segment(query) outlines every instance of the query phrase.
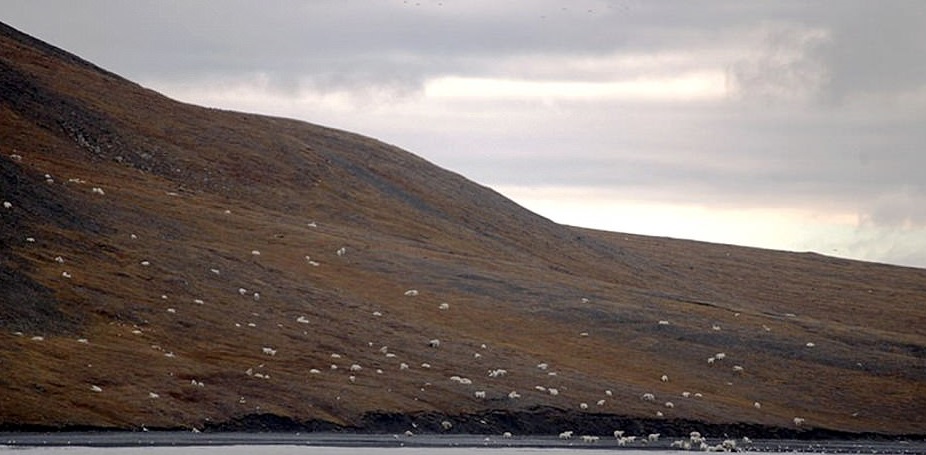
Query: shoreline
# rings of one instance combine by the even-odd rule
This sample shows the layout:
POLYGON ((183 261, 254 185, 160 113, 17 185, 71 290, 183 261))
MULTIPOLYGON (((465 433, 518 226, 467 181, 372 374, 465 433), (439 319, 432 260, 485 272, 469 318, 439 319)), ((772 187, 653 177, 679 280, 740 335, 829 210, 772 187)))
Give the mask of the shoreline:
POLYGON ((403 413, 375 411, 367 412, 349 423, 340 424, 324 420, 313 419, 300 421, 287 416, 266 413, 242 415, 232 419, 169 426, 123 425, 99 426, 84 424, 62 424, 56 425, 0 423, 0 434, 53 434, 60 433, 81 434, 134 433, 143 434, 147 432, 181 434, 185 432, 208 434, 307 434, 372 435, 413 433, 440 436, 469 435, 501 435, 507 432, 516 435, 540 438, 555 436, 564 431, 571 431, 576 435, 594 435, 611 438, 615 430, 621 430, 627 435, 642 437, 656 433, 665 438, 686 438, 693 432, 724 439, 750 438, 754 440, 841 441, 890 441, 905 440, 926 442, 926 434, 897 434, 873 431, 854 432, 809 425, 785 427, 742 422, 716 423, 685 419, 645 418, 624 415, 580 412, 548 407, 535 407, 524 410, 487 410, 475 413, 449 414, 430 412, 403 413))
POLYGON ((439 448, 461 447, 466 448, 609 449, 701 451, 700 442, 688 449, 674 446, 683 444, 693 431, 702 434, 710 449, 761 452, 809 452, 926 455, 926 434, 900 435, 871 432, 851 432, 808 426, 788 428, 746 423, 709 423, 683 419, 636 418, 624 415, 584 413, 547 407, 537 407, 522 411, 490 410, 469 414, 367 412, 351 424, 341 425, 322 420, 297 421, 289 417, 272 414, 248 414, 224 422, 207 422, 200 426, 179 426, 168 428, 144 427, 132 428, 77 426, 0 425, 0 447, 143 447, 254 446, 439 448), (637 437, 620 440, 613 436, 616 429, 637 437), (656 441, 646 440, 650 434, 660 434, 656 441), (572 438, 561 439, 562 432, 571 432, 572 438), (722 448, 723 441, 733 441, 735 445, 722 448))
MULTIPOLYGON (((153 431, 139 432, 108 431, 104 432, 84 432, 0 433, 0 447, 91 447, 96 448, 129 447, 262 446, 422 448, 496 448, 577 449, 672 450, 689 451, 671 447, 676 438, 662 438, 654 442, 640 440, 623 444, 613 437, 589 441, 578 435, 570 439, 561 439, 557 436, 510 436, 475 434, 422 434, 412 435, 379 433, 373 434, 321 432, 313 433, 289 433, 203 432, 153 431)), ((748 441, 737 439, 734 451, 763 452, 854 453, 926 455, 926 441, 896 440, 774 440, 764 439, 748 441)), ((722 443, 725 438, 706 438, 711 446, 722 443)))

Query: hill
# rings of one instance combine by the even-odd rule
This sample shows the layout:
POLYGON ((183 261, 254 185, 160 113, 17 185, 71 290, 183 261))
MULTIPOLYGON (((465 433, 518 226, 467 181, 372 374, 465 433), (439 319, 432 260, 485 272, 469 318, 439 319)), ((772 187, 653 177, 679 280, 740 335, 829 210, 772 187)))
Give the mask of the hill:
POLYGON ((617 424, 641 431, 739 428, 774 435, 848 433, 926 434, 926 270, 783 252, 589 230, 556 224, 522 208, 495 192, 393 146, 360 135, 293 120, 204 108, 174 101, 0 23, 0 267, 0 428, 246 428, 331 428, 398 431, 418 425, 418 431, 553 432, 581 425, 589 432, 608 432, 617 424), (438 425, 443 419, 456 424, 450 431, 438 425))

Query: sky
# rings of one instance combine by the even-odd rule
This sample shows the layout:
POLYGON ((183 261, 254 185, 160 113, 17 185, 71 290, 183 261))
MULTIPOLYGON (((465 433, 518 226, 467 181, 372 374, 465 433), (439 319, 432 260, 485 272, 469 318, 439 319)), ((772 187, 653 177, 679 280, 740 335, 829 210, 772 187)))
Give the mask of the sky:
POLYGON ((214 107, 288 117, 368 135, 400 147, 499 192, 527 208, 559 223, 616 231, 794 251, 812 251, 828 255, 926 268, 926 2, 891 0, 672 1, 668 0, 135 0, 4 0, 0 20, 134 81, 179 100, 214 107))

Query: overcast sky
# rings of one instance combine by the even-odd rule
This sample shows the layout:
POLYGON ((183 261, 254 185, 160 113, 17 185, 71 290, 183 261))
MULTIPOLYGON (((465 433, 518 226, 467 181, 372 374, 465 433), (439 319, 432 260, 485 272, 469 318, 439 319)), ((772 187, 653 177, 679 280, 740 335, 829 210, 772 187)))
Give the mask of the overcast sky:
POLYGON ((429 0, 235 1, 3 0, 1 21, 176 99, 209 106, 292 117, 368 135, 396 145, 497 190, 526 207, 558 222, 610 230, 799 251, 926 267, 926 1, 873 1, 429 0))

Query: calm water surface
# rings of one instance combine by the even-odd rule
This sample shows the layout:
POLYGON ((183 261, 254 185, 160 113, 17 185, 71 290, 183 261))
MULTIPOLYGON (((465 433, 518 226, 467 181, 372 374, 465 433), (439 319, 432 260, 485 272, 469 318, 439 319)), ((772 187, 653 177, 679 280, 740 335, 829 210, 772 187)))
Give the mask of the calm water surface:
POLYGON ((618 452, 624 455, 679 455, 679 451, 616 449, 612 451, 587 448, 478 448, 472 447, 462 448, 445 448, 429 447, 413 448, 391 447, 387 448, 359 447, 317 447, 295 446, 247 446, 176 447, 142 447, 120 448, 68 447, 32 447, 31 448, 0 446, 0 453, 31 455, 151 455, 207 454, 214 455, 222 454, 237 455, 253 454, 284 455, 308 454, 319 455, 423 455, 427 454, 446 455, 461 455, 465 454, 494 455, 534 454, 563 455, 590 454, 606 452, 618 452))
MULTIPOLYGON (((332 447, 261 445, 176 447, 39 447, 7 446, 0 445, 0 453, 6 454, 39 455, 170 455, 191 454, 216 455, 220 454, 237 455, 253 454, 284 455, 308 454, 319 455, 423 455, 427 454, 446 455, 461 455, 465 454, 494 455, 535 454, 544 455, 573 455, 603 453, 619 453, 623 455, 672 455, 702 453, 697 451, 623 449, 586 447, 578 448, 540 448, 518 447, 501 448, 495 447, 332 447)), ((888 454, 892 453, 923 454, 919 451, 895 450, 882 451, 872 450, 862 450, 850 453, 867 454, 888 454)), ((792 455, 798 453, 811 453, 802 448, 797 451, 779 452, 760 452, 769 455, 792 455)), ((823 451, 813 453, 829 453, 823 451)))

